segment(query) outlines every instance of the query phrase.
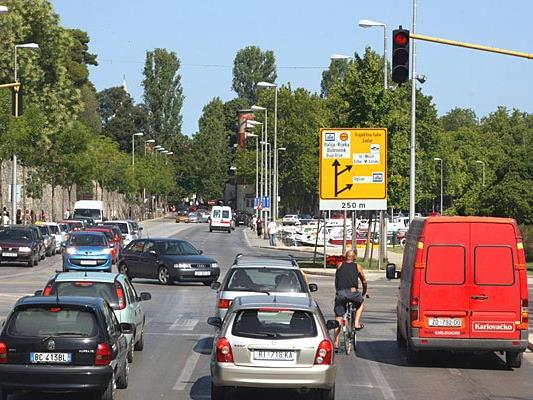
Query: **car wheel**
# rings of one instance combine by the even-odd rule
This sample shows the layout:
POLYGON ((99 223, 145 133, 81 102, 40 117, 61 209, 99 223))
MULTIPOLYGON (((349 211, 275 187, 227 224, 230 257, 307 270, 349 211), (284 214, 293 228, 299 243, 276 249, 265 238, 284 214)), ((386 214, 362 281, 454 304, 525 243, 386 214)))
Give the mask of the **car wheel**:
POLYGON ((38 256, 34 254, 32 258, 33 262, 32 260, 34 266, 37 266, 39 261, 38 256))
POLYGON ((35 265, 34 264, 35 258, 33 257, 27 262, 27 266, 31 268, 35 265))
POLYGON ((209 232, 212 233, 212 229, 210 227, 209 232))
POLYGON ((520 368, 522 363, 523 356, 523 352, 513 352, 507 351, 506 354, 506 365, 511 368, 520 368))
POLYGON ((126 264, 125 263, 121 263, 118 268, 120 274, 126 275, 127 277, 131 279, 132 277, 129 272, 129 270, 126 264))
POLYGON ((165 266, 163 266, 159 268, 158 275, 158 279, 159 283, 166 285, 170 283, 170 273, 167 267, 165 266))
POLYGON ((116 386, 115 377, 114 373, 113 373, 111 378, 105 391, 102 393, 97 397, 101 400, 114 400, 115 398, 115 394, 116 386))
POLYGON ((44 251, 40 258, 42 260, 44 260, 46 256, 44 251))
POLYGON ((218 386, 214 385, 211 381, 211 399, 214 400, 226 400, 228 396, 227 395, 228 389, 222 386, 218 386))
MULTIPOLYGON (((131 343, 131 344, 128 349, 127 358, 127 362, 129 363, 133 363, 134 359, 134 343, 131 343)), ((134 341, 135 337, 135 332, 133 335, 132 341, 134 341)))
POLYGON ((137 351, 143 351, 144 347, 144 325, 143 328, 141 330, 141 334, 139 339, 134 345, 134 350, 137 351))
POLYGON ((116 383, 116 387, 119 389, 126 389, 128 386, 129 369, 129 365, 127 360, 125 360, 124 364, 119 376, 118 377, 116 383))
POLYGON ((319 395, 319 399, 322 400, 334 400, 335 398, 335 386, 334 386, 330 389, 324 389, 320 390, 319 395))

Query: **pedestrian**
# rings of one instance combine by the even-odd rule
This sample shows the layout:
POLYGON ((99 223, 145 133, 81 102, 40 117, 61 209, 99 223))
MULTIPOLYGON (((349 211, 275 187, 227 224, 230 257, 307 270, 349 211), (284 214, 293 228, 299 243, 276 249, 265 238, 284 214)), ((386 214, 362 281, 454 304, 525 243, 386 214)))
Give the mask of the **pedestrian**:
POLYGON ((23 218, 23 224, 26 225, 32 224, 31 223, 31 218, 29 210, 26 209, 23 218))
POLYGON ((68 207, 64 213, 64 219, 67 220, 70 218, 71 214, 70 210, 68 207))
POLYGON ((17 209, 16 216, 16 224, 18 224, 18 225, 22 224, 22 211, 21 209, 17 209))
POLYGON ((10 221, 7 211, 3 211, 2 214, 2 225, 6 226, 10 224, 10 221))
POLYGON ((42 222, 46 221, 46 216, 44 211, 43 209, 41 210, 40 221, 44 221, 42 222))
POLYGON ((6 207, 3 207, 3 214, 7 215, 8 218, 10 214, 9 213, 9 212, 6 207))
POLYGON ((260 237, 262 236, 262 221, 260 217, 258 217, 256 222, 256 226, 257 236, 260 237))
POLYGON ((270 246, 274 246, 274 247, 278 244, 276 244, 277 224, 275 220, 273 218, 268 224, 268 229, 270 246))
POLYGON ((255 214, 252 218, 251 225, 250 227, 252 231, 256 231, 257 223, 257 217, 255 214))
POLYGON ((33 209, 30 212, 30 218, 31 224, 34 224, 36 221, 36 215, 33 209))

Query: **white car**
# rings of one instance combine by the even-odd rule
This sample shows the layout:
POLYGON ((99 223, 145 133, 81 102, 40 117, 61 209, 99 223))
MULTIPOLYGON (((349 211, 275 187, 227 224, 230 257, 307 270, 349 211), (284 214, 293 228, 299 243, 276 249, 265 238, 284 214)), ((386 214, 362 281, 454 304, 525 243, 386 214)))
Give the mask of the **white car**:
POLYGON ((287 214, 289 215, 285 215, 282 219, 282 224, 285 225, 299 225, 300 223, 300 221, 298 215, 292 214, 287 214))
POLYGON ((111 220, 99 225, 108 226, 115 226, 119 228, 121 232, 124 246, 128 245, 131 241, 137 238, 132 225, 129 221, 125 220, 111 220))
POLYGON ((65 239, 66 233, 62 231, 61 227, 57 223, 53 222, 45 222, 44 225, 49 226, 50 231, 53 237, 54 236, 55 237, 56 251, 57 253, 61 252, 61 245, 65 239))

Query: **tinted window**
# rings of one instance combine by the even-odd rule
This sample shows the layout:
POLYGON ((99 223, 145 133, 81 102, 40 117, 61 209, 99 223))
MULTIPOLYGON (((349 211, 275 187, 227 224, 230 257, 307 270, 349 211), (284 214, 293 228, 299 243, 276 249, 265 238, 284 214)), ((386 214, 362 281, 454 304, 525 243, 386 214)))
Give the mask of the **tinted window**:
POLYGON ((465 247, 457 245, 434 245, 428 247, 426 266, 426 272, 425 279, 428 284, 438 284, 457 285, 464 284, 465 280, 465 247))
POLYGON ((58 226, 49 226, 49 229, 52 234, 58 234, 60 233, 59 230, 58 226))
POLYGON ((122 234, 127 234, 129 233, 128 224, 126 223, 113 223, 113 225, 117 226, 120 230, 122 234))
POLYGON ((107 246, 108 244, 106 239, 104 235, 88 235, 78 234, 72 236, 70 241, 70 245, 75 246, 107 246))
MULTIPOLYGON (((108 240, 109 241, 113 241, 114 237, 113 233, 110 231, 101 231, 95 230, 95 232, 100 232, 104 234, 108 240)), ((87 231, 91 231, 93 230, 89 230, 87 231)))
POLYGON ((130 244, 127 248, 127 250, 128 250, 135 253, 143 253, 144 241, 140 240, 142 241, 135 241, 130 244))
POLYGON ((232 334, 238 336, 254 338, 291 339, 296 338, 313 337, 317 336, 317 329, 313 315, 309 312, 297 310, 259 309, 252 310, 243 310, 237 313, 233 323, 232 334))
POLYGON ((147 253, 153 250, 154 252, 156 249, 156 244, 152 241, 147 241, 145 244, 143 252, 147 253))
POLYGON ((113 308, 118 308, 118 299, 115 287, 113 283, 101 282, 89 282, 82 281, 78 282, 55 282, 50 295, 54 296, 57 294, 61 296, 81 296, 102 298, 108 301, 113 308))
POLYGON ((97 219, 101 219, 101 211, 97 209, 75 209, 75 213, 74 214, 75 216, 86 217, 97 219))
POLYGON ((159 250, 162 254, 169 255, 198 255, 198 250, 193 246, 189 243, 184 241, 179 241, 173 240, 175 241, 162 241, 157 243, 159 250))
POLYGON ((44 235, 49 235, 49 231, 48 226, 39 226, 39 228, 40 232, 44 235))
POLYGON ((230 218, 230 214, 228 210, 223 210, 222 213, 222 218, 230 218))
POLYGON ((226 285, 225 290, 238 291, 257 291, 280 292, 297 292, 301 293, 306 291, 304 283, 299 278, 296 271, 276 268, 235 268, 230 270, 226 285))
POLYGON ((9 334, 15 336, 46 336, 50 335, 57 336, 84 336, 89 337, 94 336, 97 332, 97 325, 93 313, 89 311, 52 306, 48 308, 31 308, 14 312, 9 322, 8 329, 9 334))
POLYGON ((506 246, 479 246, 475 248, 474 261, 475 265, 474 269, 475 283, 479 285, 509 286, 514 284, 514 269, 513 256, 511 248, 506 246))
POLYGON ((0 240, 12 240, 31 241, 32 239, 32 232, 28 230, 0 230, 0 240))

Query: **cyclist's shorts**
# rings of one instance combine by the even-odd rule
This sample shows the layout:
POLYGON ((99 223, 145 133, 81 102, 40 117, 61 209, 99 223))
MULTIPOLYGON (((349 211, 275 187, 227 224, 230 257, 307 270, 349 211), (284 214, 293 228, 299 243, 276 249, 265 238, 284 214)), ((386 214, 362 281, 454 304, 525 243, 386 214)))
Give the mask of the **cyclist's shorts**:
POLYGON ((364 299, 360 291, 353 292, 348 289, 343 290, 339 290, 336 295, 335 299, 334 308, 334 312, 337 317, 342 317, 346 311, 346 305, 348 301, 354 303, 355 309, 359 308, 364 301, 364 299))

